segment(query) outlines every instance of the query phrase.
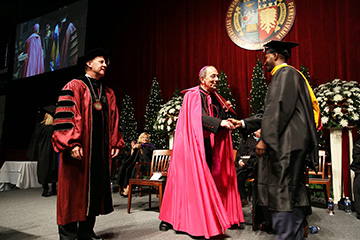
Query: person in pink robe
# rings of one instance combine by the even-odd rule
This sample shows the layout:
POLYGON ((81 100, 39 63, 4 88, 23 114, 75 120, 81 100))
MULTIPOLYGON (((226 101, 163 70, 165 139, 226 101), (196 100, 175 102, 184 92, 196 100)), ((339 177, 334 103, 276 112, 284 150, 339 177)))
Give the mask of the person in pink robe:
POLYGON ((34 26, 34 30, 33 32, 26 41, 25 49, 24 54, 28 55, 26 60, 25 61, 25 65, 24 70, 23 77, 29 77, 35 75, 40 74, 44 72, 44 63, 43 56, 42 43, 41 38, 39 34, 39 24, 35 24, 34 26))
POLYGON ((238 191, 231 136, 231 131, 234 127, 231 119, 226 119, 225 107, 217 93, 218 73, 214 66, 206 66, 199 72, 200 86, 186 90, 183 103, 177 123, 174 143, 164 196, 159 217, 161 221, 159 230, 166 231, 171 228, 177 231, 185 232, 193 236, 203 236, 207 238, 224 233, 226 229, 234 225, 240 225, 244 220, 241 202, 238 191))

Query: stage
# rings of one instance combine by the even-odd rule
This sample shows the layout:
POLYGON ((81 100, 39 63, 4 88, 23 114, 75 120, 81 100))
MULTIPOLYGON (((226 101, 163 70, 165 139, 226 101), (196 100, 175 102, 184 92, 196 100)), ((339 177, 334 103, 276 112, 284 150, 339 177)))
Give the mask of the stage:
MULTIPOLYGON (((42 188, 24 189, 19 189, 0 192, 0 239, 6 240, 31 239, 46 239, 50 240, 59 239, 57 234, 56 215, 56 196, 52 196, 45 198, 41 196, 42 188)), ((188 235, 170 230, 167 232, 162 232, 158 230, 159 223, 158 200, 156 197, 152 197, 153 208, 149 209, 147 204, 148 200, 148 196, 138 197, 133 197, 132 204, 131 213, 127 215, 127 198, 121 197, 118 193, 114 193, 113 196, 115 211, 108 215, 98 217, 95 227, 95 232, 105 239, 126 239, 128 240, 139 239, 155 240, 162 239, 170 240, 175 239, 194 239, 188 235)), ((320 230, 318 234, 309 234, 308 240, 320 240, 324 239, 331 240, 343 239, 352 240, 359 239, 360 233, 360 228, 355 227, 359 225, 360 221, 356 219, 356 213, 347 214, 343 211, 338 210, 336 205, 335 212, 335 216, 329 216, 326 209, 313 207, 313 214, 308 217, 309 224, 319 226, 320 230)), ((268 234, 260 231, 252 232, 251 223, 250 207, 245 207, 244 211, 246 223, 245 229, 227 230, 224 235, 211 239, 271 240, 275 239, 275 235, 268 234)))

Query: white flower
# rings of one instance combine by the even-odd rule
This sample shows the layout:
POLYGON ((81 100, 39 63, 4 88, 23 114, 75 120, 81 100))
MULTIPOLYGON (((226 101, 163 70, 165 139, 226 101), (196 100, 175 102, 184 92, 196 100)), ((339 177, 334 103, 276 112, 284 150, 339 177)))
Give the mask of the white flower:
POLYGON ((154 127, 155 130, 162 131, 173 132, 175 129, 176 125, 176 121, 178 117, 179 111, 181 108, 182 103, 183 99, 180 95, 179 97, 174 97, 164 104, 162 105, 161 109, 160 109, 156 119, 156 128, 154 127))
POLYGON ((329 113, 329 107, 327 105, 324 109, 325 112, 328 113, 329 113))
POLYGON ((342 112, 340 107, 336 107, 333 112, 336 114, 334 115, 341 115, 342 112))
POLYGON ((338 93, 340 92, 341 88, 341 86, 338 86, 333 88, 333 92, 338 93))
POLYGON ((354 114, 353 113, 351 117, 354 121, 358 121, 359 119, 359 114, 355 113, 354 114))
POLYGON ((325 96, 329 97, 335 94, 336 93, 332 92, 328 91, 329 92, 324 92, 325 96))
POLYGON ((327 124, 329 119, 327 116, 325 116, 321 118, 321 122, 324 124, 327 124))
POLYGON ((334 101, 338 101, 336 102, 341 101, 343 100, 343 99, 342 95, 338 94, 337 93, 334 97, 334 101))
POLYGON ((348 125, 348 121, 345 119, 341 119, 340 121, 340 125, 343 127, 347 127, 348 125))
POLYGON ((172 107, 169 111, 169 114, 174 114, 175 113, 175 109, 173 108, 172 107))
POLYGON ((349 91, 344 91, 343 94, 345 94, 347 97, 351 97, 352 93, 349 91))

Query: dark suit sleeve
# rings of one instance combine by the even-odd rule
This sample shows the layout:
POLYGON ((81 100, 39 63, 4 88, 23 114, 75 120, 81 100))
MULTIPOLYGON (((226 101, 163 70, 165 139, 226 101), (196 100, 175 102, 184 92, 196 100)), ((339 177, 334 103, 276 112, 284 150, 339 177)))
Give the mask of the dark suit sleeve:
POLYGON ((244 137, 248 137, 247 136, 261 128, 262 119, 263 115, 263 109, 260 109, 256 114, 250 117, 243 119, 245 126, 242 130, 241 132, 244 137))
POLYGON ((354 171, 356 174, 360 173, 360 140, 359 140, 354 144, 353 151, 353 161, 351 165, 350 164, 350 169, 354 171))
POLYGON ((214 103, 219 110, 218 117, 214 117, 210 116, 209 115, 205 106, 204 105, 203 103, 202 108, 202 118, 203 130, 209 131, 210 132, 216 134, 219 132, 222 127, 221 128, 220 124, 223 119, 226 119, 226 114, 224 110, 219 105, 219 103, 214 103))
POLYGON ((203 115, 202 118, 203 129, 212 133, 218 133, 220 129, 220 124, 222 120, 218 118, 207 116, 209 115, 203 115))
POLYGON ((245 125, 245 130, 249 133, 255 132, 257 130, 261 128, 261 124, 263 113, 264 112, 260 112, 248 118, 244 119, 245 125))

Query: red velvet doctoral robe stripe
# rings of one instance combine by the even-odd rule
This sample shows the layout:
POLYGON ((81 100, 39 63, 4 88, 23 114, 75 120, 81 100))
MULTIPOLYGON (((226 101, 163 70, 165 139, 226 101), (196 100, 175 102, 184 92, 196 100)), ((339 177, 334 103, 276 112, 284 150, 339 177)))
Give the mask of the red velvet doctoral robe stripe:
POLYGON ((236 174, 233 155, 233 151, 230 131, 226 129, 222 129, 219 133, 215 135, 215 143, 213 149, 213 165, 211 174, 206 161, 202 121, 202 107, 199 86, 191 89, 185 94, 183 104, 179 116, 176 129, 174 144, 167 180, 163 201, 159 218, 163 221, 170 223, 175 230, 186 232, 194 236, 204 236, 208 238, 222 233, 233 224, 238 224, 244 220, 241 203, 237 188, 236 174))
MULTIPOLYGON (((66 84, 62 92, 67 94, 61 94, 58 100, 68 102, 68 106, 59 106, 56 111, 54 126, 55 130, 52 138, 53 146, 56 152, 60 153, 57 211, 57 224, 64 225, 76 221, 85 221, 87 215, 89 200, 88 200, 90 164, 92 133, 92 97, 89 89, 82 80, 75 79, 66 84), (70 150, 77 145, 82 146, 84 153, 82 160, 73 159, 70 155, 70 150), (66 116, 62 118, 56 118, 56 114, 60 115, 63 113, 73 113, 73 117, 66 116), (62 130, 58 130, 62 123, 69 124, 62 130)), ((119 117, 114 92, 110 89, 105 87, 105 93, 108 102, 109 118, 109 154, 112 148, 122 148, 124 143, 118 128, 119 124, 119 117)), ((113 211, 113 206, 106 206, 101 213, 106 214, 113 211)), ((109 155, 109 161, 112 156, 109 155)))

